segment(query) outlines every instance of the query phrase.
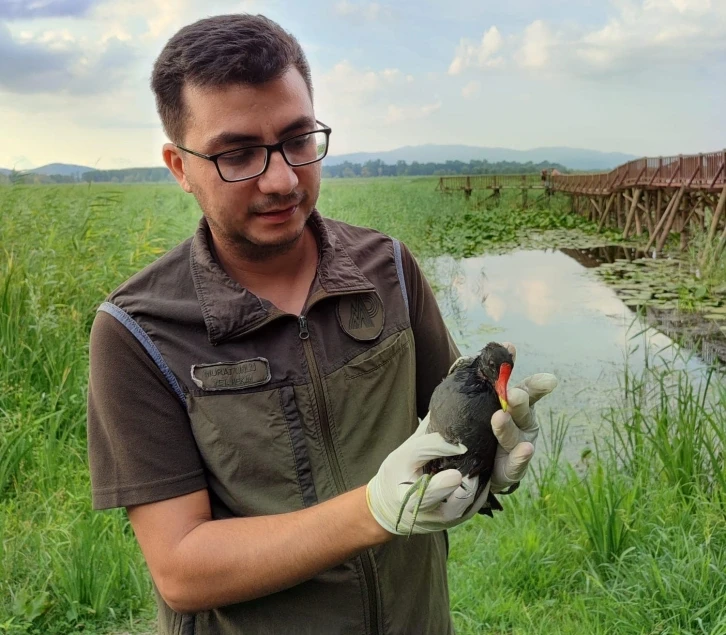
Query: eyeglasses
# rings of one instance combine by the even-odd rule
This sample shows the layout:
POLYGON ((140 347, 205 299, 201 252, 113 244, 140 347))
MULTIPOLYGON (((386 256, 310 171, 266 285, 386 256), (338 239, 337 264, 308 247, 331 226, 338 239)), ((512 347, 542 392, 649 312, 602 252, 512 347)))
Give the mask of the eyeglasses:
POLYGON ((272 145, 261 145, 244 147, 212 155, 202 154, 175 144, 177 148, 198 157, 214 162, 221 179, 227 182, 239 182, 257 177, 264 173, 268 167, 271 154, 275 151, 279 151, 288 165, 292 167, 299 167, 321 161, 327 154, 331 129, 321 122, 316 120, 321 129, 291 137, 272 145))

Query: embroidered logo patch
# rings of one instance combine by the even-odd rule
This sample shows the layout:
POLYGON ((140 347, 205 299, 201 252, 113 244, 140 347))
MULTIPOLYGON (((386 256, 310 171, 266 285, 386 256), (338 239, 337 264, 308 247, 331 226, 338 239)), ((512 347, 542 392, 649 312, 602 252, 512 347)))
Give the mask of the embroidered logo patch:
POLYGON ((339 299, 337 309, 338 320, 341 327, 347 334, 357 340, 364 341, 376 339, 382 332, 385 320, 382 302, 376 293, 367 293, 344 296, 339 299))
POLYGON ((264 358, 254 358, 237 362, 224 362, 205 364, 199 364, 191 366, 191 376, 194 383, 200 388, 206 391, 215 391, 247 388, 262 385, 270 381, 271 377, 270 369, 268 360, 264 358))

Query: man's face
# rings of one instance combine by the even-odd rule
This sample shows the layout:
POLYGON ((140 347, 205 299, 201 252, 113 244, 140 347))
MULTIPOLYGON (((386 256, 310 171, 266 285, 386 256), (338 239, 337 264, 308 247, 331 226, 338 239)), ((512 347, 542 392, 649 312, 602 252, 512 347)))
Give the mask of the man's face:
MULTIPOLYGON (((173 149, 170 154, 180 153, 184 172, 176 175, 185 190, 194 194, 211 228, 215 239, 240 254, 258 260, 288 250, 299 239, 319 195, 321 162, 294 168, 290 167, 278 151, 270 155, 267 170, 260 176, 245 181, 229 183, 221 179, 213 162, 173 149)), ((185 85, 184 98, 189 115, 183 146, 204 154, 214 154, 256 144, 272 144, 290 137, 317 129, 312 102, 304 80, 293 66, 281 78, 256 86, 234 84, 223 88, 204 89, 185 85)), ((170 156, 168 161, 180 166, 179 157, 170 156)), ((165 158, 171 152, 165 147, 165 158)))

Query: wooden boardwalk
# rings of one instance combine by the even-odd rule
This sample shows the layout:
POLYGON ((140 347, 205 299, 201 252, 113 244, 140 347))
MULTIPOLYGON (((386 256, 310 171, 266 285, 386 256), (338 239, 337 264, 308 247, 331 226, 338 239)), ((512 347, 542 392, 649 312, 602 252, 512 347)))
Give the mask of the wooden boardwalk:
POLYGON ((548 192, 548 186, 545 180, 539 174, 517 174, 513 175, 477 175, 440 177, 437 190, 444 192, 463 191, 467 200, 474 190, 491 190, 491 198, 499 199, 502 190, 520 190, 522 197, 522 205, 525 209, 528 204, 528 194, 530 190, 540 190, 544 192, 548 192))
POLYGON ((438 188, 443 191, 463 190, 468 197, 474 189, 491 189, 496 196, 501 189, 521 189, 526 206, 526 191, 530 189, 543 189, 547 194, 562 193, 571 197, 573 211, 585 215, 598 224, 599 229, 612 228, 622 232, 623 237, 648 235, 645 251, 661 252, 669 235, 674 232, 680 234, 682 248, 686 247, 693 229, 697 226, 707 232, 710 246, 718 235, 718 242, 713 252, 702 254, 702 265, 710 258, 719 258, 726 249, 726 150, 704 154, 636 159, 608 172, 588 174, 548 175, 543 180, 541 175, 488 175, 441 177, 438 188))
POLYGON ((690 234, 696 225, 708 231, 708 244, 712 243, 722 225, 719 241, 713 256, 720 257, 726 244, 726 150, 718 152, 695 155, 638 159, 627 163, 607 173, 553 176, 548 179, 548 184, 553 191, 567 194, 572 197, 573 210, 586 215, 598 224, 598 228, 609 227, 621 230, 623 237, 649 235, 645 250, 661 252, 671 231, 680 234, 682 249, 687 246, 690 234))

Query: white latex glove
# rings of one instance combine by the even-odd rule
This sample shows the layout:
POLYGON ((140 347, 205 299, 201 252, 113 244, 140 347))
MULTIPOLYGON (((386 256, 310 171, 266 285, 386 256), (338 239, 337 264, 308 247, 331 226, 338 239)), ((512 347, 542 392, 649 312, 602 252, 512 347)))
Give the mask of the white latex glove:
POLYGON ((414 482, 423 474, 422 466, 432 459, 441 457, 458 455, 467 451, 463 444, 454 445, 446 442, 439 433, 427 434, 428 414, 415 432, 384 460, 378 472, 370 481, 367 488, 367 499, 369 508, 376 521, 390 533, 401 535, 432 533, 453 527, 474 515, 486 500, 489 488, 485 487, 476 500, 472 499, 478 486, 478 478, 463 478, 457 469, 445 470, 434 475, 429 483, 425 493, 412 531, 413 510, 418 499, 416 492, 410 497, 397 528, 396 522, 406 493, 414 482), (465 517, 461 515, 471 506, 465 517))
MULTIPOLYGON (((525 474, 534 452, 539 429, 533 405, 542 398, 552 392, 558 383, 557 377, 549 373, 539 373, 527 377, 515 387, 507 391, 509 408, 507 412, 500 410, 492 416, 492 428, 499 442, 499 446, 496 453, 494 469, 490 483, 492 493, 512 492, 525 474)), ((508 348, 516 361, 516 348, 510 343, 506 342, 502 344, 508 348)))

